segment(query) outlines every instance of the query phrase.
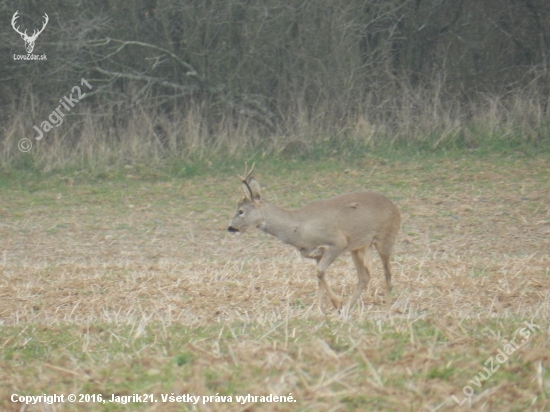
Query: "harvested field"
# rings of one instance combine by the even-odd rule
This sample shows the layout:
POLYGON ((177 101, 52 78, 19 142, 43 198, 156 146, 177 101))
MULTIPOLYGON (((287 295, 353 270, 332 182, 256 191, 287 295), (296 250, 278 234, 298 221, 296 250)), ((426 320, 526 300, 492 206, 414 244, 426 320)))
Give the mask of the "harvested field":
MULTIPOLYGON (((349 166, 339 162, 255 166, 266 197, 279 205, 297 207, 307 202, 362 188, 378 190, 393 200, 402 212, 403 224, 392 260, 394 277, 391 314, 385 310, 385 285, 380 262, 375 254, 370 285, 348 318, 337 315, 325 299, 326 316, 317 311, 317 284, 313 262, 304 259, 292 248, 256 230, 236 237, 225 231, 241 193, 236 176, 217 173, 186 179, 146 179, 128 166, 128 177, 95 179, 75 176, 58 176, 11 183, 2 191, 0 218, 0 408, 7 411, 115 410, 264 411, 425 411, 470 409, 488 411, 548 411, 550 405, 550 163, 546 158, 518 156, 514 158, 488 157, 421 158, 390 162, 374 157, 349 166), (135 394, 151 394, 155 403, 68 403, 25 405, 9 401, 12 395, 56 394, 101 394, 102 399, 135 394), (237 394, 291 396, 295 402, 237 402, 237 394), (201 396, 198 404, 163 401, 162 394, 201 396), (490 376, 484 369, 500 349, 510 354, 490 376), (512 351, 507 345, 513 340, 520 345, 512 351), (451 395, 464 402, 460 408, 451 395)), ((343 255, 329 269, 326 276, 333 290, 348 300, 356 285, 355 269, 349 255, 343 255)))

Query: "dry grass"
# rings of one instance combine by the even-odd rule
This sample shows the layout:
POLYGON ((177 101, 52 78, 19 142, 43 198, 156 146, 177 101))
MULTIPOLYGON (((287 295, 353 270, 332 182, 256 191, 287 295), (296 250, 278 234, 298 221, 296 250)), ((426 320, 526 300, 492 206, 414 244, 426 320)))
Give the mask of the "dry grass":
MULTIPOLYGON (((394 284, 392 314, 385 313, 385 290, 380 263, 376 260, 370 285, 347 320, 330 311, 325 317, 317 312, 314 266, 289 247, 259 232, 233 237, 225 230, 240 192, 235 176, 217 176, 149 183, 130 177, 121 181, 90 182, 59 177, 29 189, 7 189, 2 195, 0 234, 3 246, 0 260, 0 404, 3 410, 23 410, 8 401, 10 394, 90 393, 115 394, 154 393, 159 402, 152 405, 103 405, 104 410, 281 410, 445 410, 458 407, 449 395, 463 399, 462 388, 469 382, 527 319, 542 327, 469 399, 474 410, 547 410, 550 406, 550 253, 550 209, 549 162, 544 158, 416 160, 389 164, 373 159, 352 166, 310 164, 284 172, 257 168, 268 199, 291 206, 362 187, 378 189, 396 201, 403 214, 403 226, 393 260, 394 284), (193 406, 160 402, 160 393, 205 395, 293 394, 296 404, 255 404, 222 403, 193 406)), ((348 299, 357 282, 350 257, 339 258, 326 273, 333 290, 348 299)), ((93 404, 35 405, 24 410, 97 410, 93 404)))
POLYGON ((123 168, 128 163, 139 163, 161 168, 175 160, 188 164, 242 159, 244 152, 272 156, 296 157, 331 156, 335 150, 344 154, 372 152, 373 147, 423 146, 430 149, 464 149, 484 151, 496 148, 501 151, 548 149, 550 119, 545 95, 539 90, 517 90, 504 96, 479 95, 478 100, 467 104, 456 98, 445 98, 441 93, 441 85, 434 81, 432 87, 416 89, 403 85, 389 93, 385 85, 380 92, 386 97, 382 101, 376 93, 365 97, 365 101, 354 106, 354 110, 334 113, 333 108, 322 105, 316 108, 294 107, 278 114, 269 128, 256 116, 231 109, 217 111, 206 105, 195 105, 169 116, 155 111, 154 106, 133 105, 122 112, 110 106, 92 107, 85 103, 67 117, 61 127, 55 127, 40 140, 35 140, 36 132, 33 128, 37 118, 47 118, 50 112, 23 117, 21 113, 33 112, 32 107, 50 107, 36 102, 31 107, 11 107, 10 122, 6 124, 0 152, 0 170, 10 170, 29 166, 44 172, 72 169, 100 171, 123 168), (17 145, 22 138, 30 139, 33 146, 29 153, 22 154, 17 145))

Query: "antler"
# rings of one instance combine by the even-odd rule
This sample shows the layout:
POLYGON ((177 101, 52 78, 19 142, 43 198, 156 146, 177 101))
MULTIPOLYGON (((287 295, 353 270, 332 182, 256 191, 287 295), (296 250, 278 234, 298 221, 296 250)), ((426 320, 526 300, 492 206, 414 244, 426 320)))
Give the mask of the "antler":
POLYGON ((23 37, 26 41, 30 41, 31 42, 35 40, 38 36, 45 28, 49 20, 48 14, 44 13, 45 20, 41 29, 37 31, 35 29, 30 37, 26 33, 26 29, 23 33, 18 29, 20 28, 15 26, 17 18, 19 17, 18 14, 18 9, 14 14, 12 18, 12 26, 15 31, 23 37))
POLYGON ((19 28, 15 26, 17 18, 19 17, 18 14, 18 9, 14 14, 11 23, 13 28, 16 32, 22 36, 27 36, 26 34, 26 30, 23 34, 20 30, 19 32, 19 28))
POLYGON ((240 181, 247 183, 249 178, 251 177, 252 172, 254 168, 255 163, 254 163, 249 171, 247 171, 247 164, 245 163, 244 177, 240 175, 237 176, 242 180, 240 181))
POLYGON ((35 40, 38 36, 45 28, 49 20, 49 18, 47 14, 46 13, 44 14, 45 20, 41 29, 37 32, 35 31, 37 30, 33 30, 33 34, 30 38, 30 39, 35 40))

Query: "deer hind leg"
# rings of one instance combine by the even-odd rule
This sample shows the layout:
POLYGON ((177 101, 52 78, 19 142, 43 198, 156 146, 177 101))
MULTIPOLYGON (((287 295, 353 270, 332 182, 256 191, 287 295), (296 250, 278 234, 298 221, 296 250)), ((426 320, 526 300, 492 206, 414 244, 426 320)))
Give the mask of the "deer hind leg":
POLYGON ((347 313, 349 313, 356 302, 360 296, 362 292, 367 285, 370 279, 369 263, 370 259, 370 247, 365 247, 362 249, 350 252, 357 271, 358 283, 355 291, 350 300, 349 304, 347 308, 347 313))
POLYGON ((392 277, 390 265, 390 258, 393 245, 393 242, 385 238, 385 241, 381 242, 375 242, 375 246, 381 259, 383 265, 385 278, 386 282, 386 288, 387 306, 390 307, 391 299, 390 293, 392 289, 391 282, 391 277, 392 277))
POLYGON ((333 292, 326 281, 325 276, 325 272, 328 267, 340 254, 342 250, 332 247, 327 247, 324 252, 321 258, 317 258, 317 273, 319 288, 319 310, 323 313, 322 307, 322 303, 325 291, 326 291, 332 303, 336 309, 341 309, 341 301, 333 292))
MULTIPOLYGON (((322 279, 324 279, 324 273, 321 274, 318 270, 317 274, 318 280, 318 307, 321 314, 324 314, 322 307, 324 296, 325 288, 324 288, 322 279)), ((319 263, 320 257, 318 260, 317 258, 317 263, 319 263)))

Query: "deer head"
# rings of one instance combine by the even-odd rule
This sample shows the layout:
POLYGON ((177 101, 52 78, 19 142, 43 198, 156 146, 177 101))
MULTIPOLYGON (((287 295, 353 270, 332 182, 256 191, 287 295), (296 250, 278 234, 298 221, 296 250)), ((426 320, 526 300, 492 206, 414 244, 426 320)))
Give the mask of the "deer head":
POLYGON ((244 192, 244 197, 239 201, 237 213, 231 222, 228 231, 234 233, 246 231, 249 227, 258 227, 262 221, 262 214, 259 209, 262 207, 260 185, 251 175, 254 168, 254 163, 249 171, 245 164, 245 171, 243 176, 239 175, 238 176, 242 183, 242 187, 244 192))
POLYGON ((45 20, 41 29, 37 31, 35 29, 30 37, 26 33, 26 29, 24 32, 20 32, 19 27, 16 27, 16 21, 18 17, 18 11, 16 11, 13 16, 11 24, 13 28, 17 33, 21 35, 22 38, 25 42, 25 46, 28 54, 32 53, 34 48, 35 42, 38 36, 44 29, 49 21, 49 17, 45 12, 44 16, 45 20))

